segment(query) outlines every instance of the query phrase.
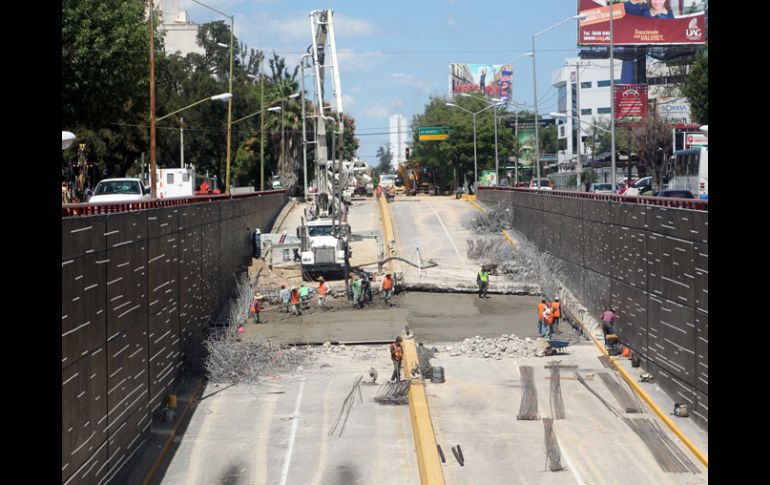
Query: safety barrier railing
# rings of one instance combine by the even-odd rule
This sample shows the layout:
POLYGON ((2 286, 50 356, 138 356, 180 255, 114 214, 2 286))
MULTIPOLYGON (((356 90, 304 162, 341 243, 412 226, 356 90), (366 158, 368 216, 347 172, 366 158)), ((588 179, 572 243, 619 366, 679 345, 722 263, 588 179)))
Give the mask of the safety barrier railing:
POLYGON ((689 199, 666 197, 642 196, 631 196, 612 194, 601 194, 566 191, 559 191, 541 190, 525 188, 518 188, 502 186, 479 186, 478 191, 496 190, 510 192, 517 192, 544 195, 604 201, 612 201, 626 203, 632 203, 704 211, 708 211, 708 201, 700 199, 689 199))
POLYGON ((185 197, 156 199, 150 200, 126 202, 116 202, 92 203, 62 204, 62 217, 74 217, 126 212, 137 211, 155 208, 177 206, 202 203, 205 202, 218 202, 230 200, 238 200, 275 194, 286 193, 285 189, 260 192, 254 192, 242 194, 200 195, 185 197))

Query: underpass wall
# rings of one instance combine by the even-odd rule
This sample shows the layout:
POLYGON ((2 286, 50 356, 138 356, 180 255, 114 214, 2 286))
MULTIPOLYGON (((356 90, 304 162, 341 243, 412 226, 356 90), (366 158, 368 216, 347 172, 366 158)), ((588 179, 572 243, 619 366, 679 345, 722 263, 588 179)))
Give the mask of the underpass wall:
POLYGON ((656 377, 656 382, 678 402, 688 404, 695 420, 703 426, 708 426, 708 212, 632 203, 574 198, 517 191, 484 190, 478 192, 478 201, 493 205, 502 200, 512 207, 514 228, 541 250, 549 253, 563 262, 567 287, 598 320, 606 307, 613 307, 620 314, 615 333, 641 358, 643 367, 656 377))
POLYGON ((62 223, 62 483, 100 483, 112 476, 143 443, 152 425, 152 418, 165 404, 166 396, 175 388, 188 344, 201 340, 210 319, 214 319, 235 285, 234 271, 251 263, 251 248, 248 229, 269 228, 287 201, 285 192, 251 197, 85 217, 65 217, 62 223))

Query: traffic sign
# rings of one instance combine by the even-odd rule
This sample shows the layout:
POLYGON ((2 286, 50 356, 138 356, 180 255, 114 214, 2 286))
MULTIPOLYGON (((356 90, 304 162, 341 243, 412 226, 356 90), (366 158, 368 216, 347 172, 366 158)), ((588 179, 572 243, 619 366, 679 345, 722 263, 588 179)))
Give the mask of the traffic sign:
POLYGON ((419 130, 419 140, 421 141, 442 140, 446 140, 449 135, 449 129, 444 127, 420 127, 419 130))

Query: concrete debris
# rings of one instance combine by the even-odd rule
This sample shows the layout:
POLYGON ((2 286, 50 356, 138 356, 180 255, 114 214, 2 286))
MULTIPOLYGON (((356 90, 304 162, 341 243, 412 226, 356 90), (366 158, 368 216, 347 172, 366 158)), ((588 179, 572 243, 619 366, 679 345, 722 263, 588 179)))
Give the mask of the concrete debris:
POLYGON ((535 348, 530 338, 522 339, 513 334, 505 335, 505 334, 497 338, 485 338, 478 336, 466 339, 456 346, 446 346, 445 349, 452 356, 460 356, 462 355, 479 358, 489 358, 499 360, 504 357, 515 358, 531 357, 535 355, 535 348))

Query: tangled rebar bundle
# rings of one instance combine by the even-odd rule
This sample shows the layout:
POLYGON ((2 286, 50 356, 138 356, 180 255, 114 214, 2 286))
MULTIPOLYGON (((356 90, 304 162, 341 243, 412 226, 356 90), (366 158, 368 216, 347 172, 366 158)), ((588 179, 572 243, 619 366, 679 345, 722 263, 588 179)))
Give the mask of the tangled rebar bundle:
POLYGON ((410 380, 401 380, 403 381, 391 382, 386 382, 380 387, 379 391, 374 401, 380 404, 395 405, 406 405, 408 402, 408 392, 410 384, 410 380))

